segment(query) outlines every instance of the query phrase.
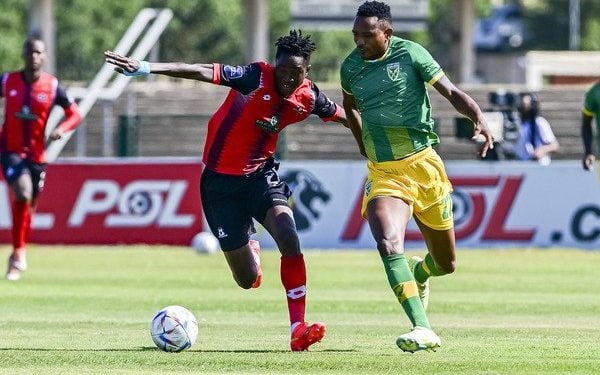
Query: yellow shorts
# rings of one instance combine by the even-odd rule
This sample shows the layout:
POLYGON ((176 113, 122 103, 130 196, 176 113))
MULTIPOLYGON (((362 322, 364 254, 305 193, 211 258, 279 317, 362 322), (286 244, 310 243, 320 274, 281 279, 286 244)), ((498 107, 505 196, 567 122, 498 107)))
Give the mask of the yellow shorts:
POLYGON ((435 150, 430 147, 404 159, 379 163, 368 161, 369 174, 365 184, 362 205, 362 215, 366 218, 366 210, 368 202, 376 197, 389 196, 400 198, 409 204, 415 216, 424 224, 431 228, 438 230, 445 230, 453 228, 452 200, 450 195, 452 187, 441 159, 435 150))

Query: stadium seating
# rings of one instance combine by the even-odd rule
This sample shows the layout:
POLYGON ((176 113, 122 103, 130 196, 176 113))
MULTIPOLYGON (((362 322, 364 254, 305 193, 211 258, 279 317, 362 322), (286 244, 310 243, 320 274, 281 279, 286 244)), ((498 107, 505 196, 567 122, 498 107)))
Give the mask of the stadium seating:
MULTIPOLYGON (((206 124, 211 115, 226 96, 228 89, 200 83, 163 80, 152 82, 134 82, 114 104, 112 109, 99 101, 86 117, 86 156, 102 156, 103 122, 105 118, 112 118, 114 156, 117 155, 119 131, 118 117, 128 112, 137 114, 140 119, 138 133, 139 139, 138 156, 200 156, 206 132, 206 124)), ((350 132, 340 125, 333 123, 324 124, 317 118, 312 116, 302 123, 286 128, 284 139, 285 151, 283 155, 289 159, 356 159, 360 158, 350 132)), ((542 115, 548 119, 562 147, 553 159, 580 159, 582 152, 580 133, 581 111, 586 86, 552 86, 539 91, 542 115)), ((437 151, 447 160, 475 159, 476 144, 455 137, 454 120, 457 114, 448 102, 434 90, 430 90, 434 114, 442 141, 437 151)), ((488 107, 488 93, 502 87, 477 85, 472 87, 465 86, 461 88, 473 97, 484 110, 488 107)), ((322 84, 321 88, 334 100, 341 103, 341 89, 335 84, 322 84)), ((61 156, 75 156, 77 137, 72 137, 61 156)), ((514 92, 524 91, 525 87, 503 87, 514 92)))

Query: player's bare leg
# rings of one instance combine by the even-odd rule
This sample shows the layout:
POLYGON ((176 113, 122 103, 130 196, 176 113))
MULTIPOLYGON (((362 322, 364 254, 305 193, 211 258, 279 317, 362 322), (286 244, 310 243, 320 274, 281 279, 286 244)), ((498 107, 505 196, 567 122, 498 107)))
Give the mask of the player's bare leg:
POLYGON ((262 278, 262 270, 259 260, 257 263, 257 255, 258 257, 256 246, 258 242, 254 243, 250 242, 239 248, 231 251, 225 251, 224 254, 227 261, 232 272, 234 279, 239 286, 245 289, 249 289, 253 287, 258 287, 262 278))

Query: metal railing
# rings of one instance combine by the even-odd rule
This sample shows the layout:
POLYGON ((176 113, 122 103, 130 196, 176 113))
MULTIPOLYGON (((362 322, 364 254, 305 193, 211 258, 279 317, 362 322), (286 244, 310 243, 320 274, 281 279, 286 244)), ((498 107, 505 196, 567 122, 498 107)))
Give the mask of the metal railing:
MULTIPOLYGON (((138 14, 113 51, 122 54, 128 54, 132 57, 140 60, 145 58, 156 43, 170 21, 173 15, 172 11, 167 8, 162 9, 144 8, 138 14), (140 37, 142 37, 133 51, 129 53, 140 37)), ((84 118, 93 106, 99 99, 112 102, 123 92, 131 77, 119 75, 109 84, 112 77, 116 73, 111 65, 105 63, 87 88, 68 90, 74 97, 82 99, 78 103, 81 114, 84 118)), ((74 132, 69 132, 60 139, 49 144, 47 150, 47 157, 50 162, 55 161, 74 132)), ((48 136, 61 120, 64 114, 62 108, 55 107, 49 118, 45 133, 48 136)), ((105 123, 105 131, 113 131, 108 129, 105 123)))

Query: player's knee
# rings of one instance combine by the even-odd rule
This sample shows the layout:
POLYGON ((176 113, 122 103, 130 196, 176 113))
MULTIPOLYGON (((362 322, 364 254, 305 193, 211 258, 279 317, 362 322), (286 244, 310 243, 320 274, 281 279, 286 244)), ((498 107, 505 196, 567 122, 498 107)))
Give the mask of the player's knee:
POLYGON ((19 202, 27 203, 31 203, 32 199, 32 194, 29 192, 16 192, 15 195, 15 199, 19 202))
POLYGON ((246 289, 250 289, 255 282, 257 278, 257 274, 252 275, 252 273, 248 273, 250 274, 241 275, 234 277, 236 282, 241 288, 246 289))
POLYGON ((386 256, 394 254, 400 253, 404 252, 403 245, 400 241, 391 239, 384 238, 377 241, 377 248, 381 256, 386 256))

